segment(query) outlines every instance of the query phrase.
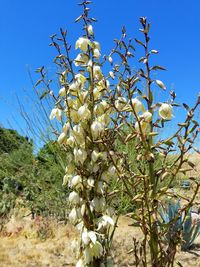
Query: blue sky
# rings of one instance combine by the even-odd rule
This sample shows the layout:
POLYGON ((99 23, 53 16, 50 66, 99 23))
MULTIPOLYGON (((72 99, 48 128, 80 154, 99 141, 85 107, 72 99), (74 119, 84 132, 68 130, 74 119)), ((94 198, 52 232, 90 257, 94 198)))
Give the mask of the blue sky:
MULTIPOLYGON (((199 17, 200 9, 200 0, 187 1, 185 0, 180 1, 170 0, 165 1, 157 0, 125 0, 121 1, 113 0, 94 0, 92 6, 92 15, 98 19, 98 23, 94 25, 96 38, 102 45, 103 53, 108 53, 114 44, 113 39, 120 36, 122 26, 126 25, 128 35, 131 37, 139 37, 139 17, 143 16, 147 16, 151 24, 151 48, 159 50, 159 55, 156 60, 160 65, 164 65, 169 70, 158 77, 164 81, 169 91, 175 89, 178 101, 193 104, 200 90, 200 54, 199 50, 200 36, 200 21, 199 17)), ((55 53, 54 49, 48 46, 50 42, 49 36, 53 33, 58 33, 60 27, 67 28, 68 30, 69 41, 73 44, 80 35, 80 24, 75 24, 74 20, 81 12, 81 8, 76 4, 80 1, 64 0, 38 0, 30 1, 0 0, 0 32, 1 36, 0 47, 0 123, 7 127, 9 126, 8 120, 15 129, 26 127, 18 112, 18 106, 15 95, 17 94, 21 102, 26 105, 26 94, 32 95, 32 87, 28 73, 28 68, 32 73, 35 79, 34 69, 43 65, 51 69, 53 65, 52 62, 55 53)), ((182 119, 183 112, 179 111, 177 117, 182 119)), ((164 98, 168 98, 167 93, 164 98)), ((141 56, 138 52, 137 57, 141 56)))

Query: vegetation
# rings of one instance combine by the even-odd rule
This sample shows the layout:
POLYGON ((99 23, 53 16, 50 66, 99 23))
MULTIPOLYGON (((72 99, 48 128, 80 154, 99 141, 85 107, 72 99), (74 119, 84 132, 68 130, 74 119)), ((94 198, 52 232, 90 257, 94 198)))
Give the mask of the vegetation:
POLYGON ((84 1, 80 4, 83 8, 83 12, 75 21, 83 24, 83 34, 76 42, 75 47, 79 52, 74 60, 71 56, 72 47, 67 40, 67 31, 60 29, 60 37, 55 34, 51 36, 51 45, 58 51, 54 61, 57 68, 58 83, 60 88, 59 93, 54 92, 52 80, 50 80, 44 67, 36 69, 40 76, 36 86, 42 85, 42 98, 50 97, 55 105, 50 114, 52 125, 58 127, 54 132, 57 136, 57 142, 50 141, 34 156, 33 145, 21 137, 11 139, 9 130, 2 129, 3 138, 2 147, 6 153, 2 154, 1 169, 1 215, 6 214, 14 205, 16 199, 19 195, 23 200, 23 204, 30 208, 33 218, 37 213, 44 216, 55 215, 58 219, 66 218, 66 212, 69 208, 68 220, 79 230, 79 238, 75 245, 77 250, 77 267, 100 267, 113 266, 110 251, 120 212, 127 212, 139 227, 143 236, 141 241, 135 239, 132 251, 141 251, 135 254, 135 266, 149 267, 148 252, 150 252, 150 263, 152 267, 173 267, 178 246, 185 250, 189 248, 199 233, 199 224, 193 226, 190 209, 194 203, 200 187, 198 179, 191 178, 191 195, 186 198, 170 188, 177 184, 177 178, 195 169, 195 164, 188 159, 189 152, 197 151, 195 143, 199 133, 199 125, 195 118, 195 113, 200 104, 200 95, 193 107, 183 104, 187 112, 185 120, 179 124, 172 135, 161 137, 160 132, 173 118, 173 108, 180 105, 175 102, 176 96, 175 92, 170 92, 170 98, 162 103, 156 101, 152 93, 154 89, 166 91, 166 86, 162 81, 154 78, 158 71, 165 71, 164 66, 152 65, 151 60, 159 51, 150 48, 150 25, 145 17, 140 18, 141 30, 143 36, 141 40, 135 39, 136 44, 143 50, 143 55, 138 59, 140 65, 138 69, 132 69, 136 51, 132 38, 127 38, 126 28, 122 28, 121 39, 115 39, 115 46, 108 55, 101 58, 101 48, 95 37, 93 26, 96 20, 89 15, 91 1, 84 1), (169 204, 165 210, 161 204, 169 199, 173 200, 179 198, 181 203, 169 204), (111 68, 108 74, 104 74, 104 66, 111 68), (5 145, 5 138, 9 138, 9 149, 5 145))

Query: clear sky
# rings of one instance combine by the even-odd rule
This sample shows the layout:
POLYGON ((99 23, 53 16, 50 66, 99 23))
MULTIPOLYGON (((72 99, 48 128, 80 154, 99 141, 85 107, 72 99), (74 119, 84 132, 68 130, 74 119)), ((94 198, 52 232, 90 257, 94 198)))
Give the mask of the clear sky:
MULTIPOLYGON (((140 36, 138 30, 140 26, 138 21, 140 16, 147 16, 151 24, 151 35, 152 39, 151 44, 152 48, 159 50, 159 55, 156 60, 160 65, 164 65, 168 71, 159 76, 167 86, 168 90, 175 89, 180 102, 187 101, 191 106, 194 102, 200 90, 200 0, 195 0, 191 1, 187 0, 125 0, 121 1, 113 0, 93 0, 92 13, 94 17, 98 19, 98 23, 94 25, 96 38, 101 42, 103 53, 109 52, 113 45, 113 39, 120 36, 122 26, 126 25, 128 35, 132 37, 140 36)), ((60 27, 67 28, 70 42, 73 44, 80 35, 80 25, 74 23, 74 19, 79 16, 82 10, 77 4, 80 1, 72 0, 25 0, 0 0, 0 94, 0 123, 7 127, 9 120, 14 128, 24 127, 24 123, 17 112, 18 106, 15 95, 17 94, 21 102, 26 104, 26 95, 25 91, 32 95, 32 88, 29 76, 27 70, 30 69, 34 77, 34 70, 43 65, 51 69, 52 65, 52 60, 55 54, 54 49, 48 46, 50 42, 49 36, 53 33, 58 33, 60 27)), ((182 112, 177 115, 182 119, 182 112)))

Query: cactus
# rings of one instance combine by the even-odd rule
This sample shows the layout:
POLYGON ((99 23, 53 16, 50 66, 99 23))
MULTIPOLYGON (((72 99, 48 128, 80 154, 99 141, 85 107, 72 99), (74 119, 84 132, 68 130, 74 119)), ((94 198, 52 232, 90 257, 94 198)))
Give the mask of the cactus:
POLYGON ((185 251, 189 249, 192 245, 200 233, 200 220, 195 222, 193 221, 192 214, 193 214, 191 209, 186 213, 188 214, 181 214, 180 212, 181 208, 180 204, 180 200, 176 202, 169 201, 165 207, 161 205, 159 210, 160 218, 159 227, 167 227, 166 235, 165 237, 169 243, 169 241, 171 241, 176 242, 180 235, 181 234, 182 234, 181 243, 181 249, 185 251))

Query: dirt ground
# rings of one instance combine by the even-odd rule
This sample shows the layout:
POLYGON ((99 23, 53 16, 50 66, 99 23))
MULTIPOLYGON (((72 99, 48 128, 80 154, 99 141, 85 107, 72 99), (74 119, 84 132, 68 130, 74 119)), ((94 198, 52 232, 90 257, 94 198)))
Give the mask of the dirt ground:
MULTIPOLYGON (((58 224, 51 222, 52 232, 44 232, 52 236, 43 241, 41 237, 36 236, 35 228, 31 225, 30 218, 24 219, 23 224, 24 227, 22 231, 19 220, 18 223, 15 218, 11 218, 11 221, 6 226, 6 231, 2 231, 0 238, 0 267, 63 267, 65 266, 70 267, 75 266, 75 255, 72 249, 72 240, 77 237, 77 233, 74 227, 70 225, 58 224)), ((137 238, 141 235, 139 230, 137 227, 129 226, 131 222, 130 218, 124 217, 120 217, 119 221, 119 225, 115 233, 112 251, 112 255, 115 260, 115 267, 125 267, 134 266, 134 259, 133 254, 126 253, 131 250, 133 246, 133 237, 137 238)), ((178 252, 177 256, 177 260, 185 267, 191 266, 196 267, 200 267, 200 236, 196 241, 196 245, 194 249, 189 252, 178 252)))

